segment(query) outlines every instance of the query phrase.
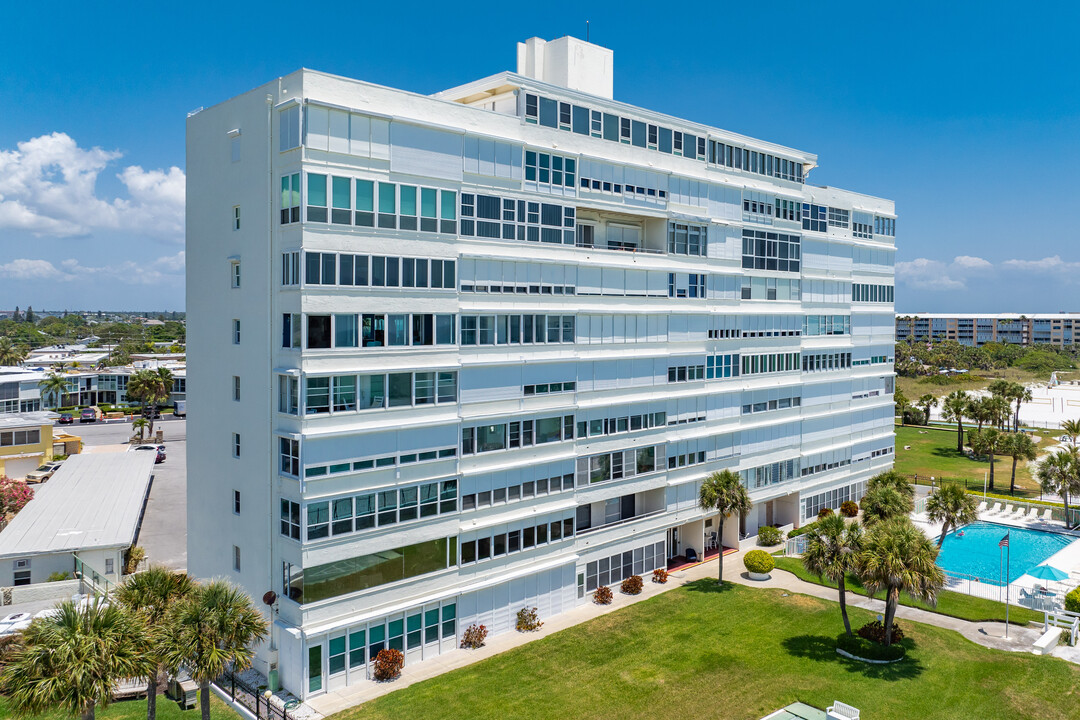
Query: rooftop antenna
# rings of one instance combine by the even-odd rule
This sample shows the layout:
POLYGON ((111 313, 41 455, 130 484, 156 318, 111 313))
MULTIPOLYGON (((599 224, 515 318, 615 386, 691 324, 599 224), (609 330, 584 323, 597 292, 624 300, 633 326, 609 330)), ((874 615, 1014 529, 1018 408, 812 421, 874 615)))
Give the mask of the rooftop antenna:
POLYGON ((586 24, 586 41, 589 42, 589 22, 587 19, 586 24))

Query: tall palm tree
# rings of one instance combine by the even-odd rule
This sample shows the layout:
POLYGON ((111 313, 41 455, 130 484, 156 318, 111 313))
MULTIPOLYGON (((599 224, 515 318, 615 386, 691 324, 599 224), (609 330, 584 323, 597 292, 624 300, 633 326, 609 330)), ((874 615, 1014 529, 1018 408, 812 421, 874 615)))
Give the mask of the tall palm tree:
POLYGON ((0 340, 0 366, 16 366, 20 364, 26 356, 21 347, 15 345, 9 337, 2 337, 0 340))
POLYGON ((1012 398, 1015 403, 1014 422, 1014 431, 1019 432, 1020 428, 1019 423, 1019 416, 1020 408, 1022 403, 1032 401, 1033 397, 1031 389, 1016 382, 1012 398))
POLYGON ((957 423, 957 453, 963 453, 963 420, 968 411, 970 403, 970 399, 966 392, 960 390, 956 390, 944 398, 942 406, 942 414, 944 419, 948 421, 957 423))
POLYGON ((723 532, 725 517, 733 514, 741 516, 748 514, 752 507, 748 491, 737 474, 726 469, 711 474, 702 482, 699 493, 699 504, 702 509, 708 511, 717 511, 719 515, 719 531, 718 535, 721 551, 718 560, 718 583, 722 583, 723 553, 723 532))
POLYGON ((918 403, 920 407, 923 411, 925 416, 925 424, 930 425, 930 411, 936 401, 934 395, 927 393, 920 397, 918 403))
POLYGON ((166 662, 167 650, 165 644, 167 636, 163 627, 166 616, 172 605, 188 594, 194 585, 185 573, 178 573, 163 566, 152 566, 143 572, 130 575, 117 589, 114 596, 118 603, 142 619, 148 630, 146 652, 153 661, 154 667, 148 675, 147 696, 147 720, 155 720, 157 687, 161 676, 167 672, 175 672, 178 668, 169 666, 166 662))
POLYGON ((808 571, 837 583, 841 611, 846 633, 850 636, 852 632, 846 606, 846 574, 855 570, 857 557, 862 547, 862 529, 858 523, 847 523, 841 515, 830 515, 818 521, 807 535, 806 549, 803 554, 803 564, 808 571))
POLYGON ((945 580, 943 571, 936 563, 938 549, 926 535, 906 518, 896 518, 878 524, 869 531, 863 541, 863 549, 858 558, 858 575, 871 596, 884 589, 886 606, 884 622, 886 634, 885 645, 891 645, 893 624, 900 592, 904 591, 916 599, 934 605, 945 580))
POLYGON ((989 490, 994 490, 995 474, 995 455, 1001 453, 1006 435, 994 427, 989 427, 969 433, 969 441, 974 452, 989 457, 989 475, 988 486, 989 490))
POLYGON ((153 416, 158 404, 164 402, 171 387, 171 372, 169 386, 166 386, 164 376, 157 371, 146 369, 137 371, 130 376, 127 388, 127 397, 140 402, 144 416, 149 415, 150 422, 149 433, 153 436, 153 416))
POLYGON ((894 486, 880 486, 869 490, 859 503, 863 514, 862 522, 868 526, 880 523, 893 518, 905 517, 913 510, 913 502, 900 493, 894 486))
POLYGON ((1070 526, 1070 519, 1069 496, 1080 492, 1080 460, 1075 449, 1067 450, 1060 450, 1044 458, 1036 470, 1036 476, 1044 493, 1059 495, 1063 500, 1066 529, 1070 526))
POLYGON ((867 487, 868 492, 883 487, 890 487, 894 489, 909 502, 913 505, 914 495, 914 488, 910 481, 901 473, 895 469, 891 469, 877 474, 868 480, 867 487))
POLYGON ((149 424, 148 420, 142 416, 132 421, 132 430, 138 432, 140 441, 144 438, 145 431, 149 424))
POLYGON ((992 416, 992 411, 989 403, 991 398, 983 396, 981 397, 973 397, 969 403, 968 412, 968 416, 977 423, 977 428, 980 432, 984 425, 989 422, 992 416))
POLYGON ((122 679, 146 676, 153 664, 143 652, 147 644, 147 632, 141 620, 120 606, 92 603, 78 609, 69 601, 58 605, 54 615, 34 620, 23 633, 23 645, 15 651, 0 679, 17 715, 38 715, 55 709, 83 720, 94 720, 96 706, 107 707, 112 698, 116 683, 122 679))
POLYGON ((991 396, 987 401, 988 423, 998 426, 999 429, 1004 430, 1011 415, 1011 402, 1007 398, 999 396, 991 396))
POLYGON ((52 372, 38 383, 43 395, 47 397, 51 396, 53 400, 53 409, 59 408, 63 401, 63 396, 67 393, 68 387, 68 381, 61 375, 56 372, 52 372))
POLYGON ((266 621, 243 591, 224 580, 213 580, 205 584, 196 586, 170 609, 165 620, 164 661, 167 666, 186 666, 200 689, 200 705, 202 720, 210 720, 209 684, 229 669, 237 673, 249 667, 254 654, 253 645, 266 637, 268 628, 266 621))
POLYGON ((1012 460, 1010 487, 1010 495, 1015 491, 1016 468, 1019 460, 1035 460, 1037 456, 1036 444, 1027 433, 1018 432, 1007 434, 1001 449, 1002 454, 1010 456, 1012 460))
POLYGON ((894 392, 894 403, 901 420, 901 426, 905 425, 904 416, 905 410, 910 406, 910 402, 901 389, 897 388, 894 392))
POLYGON ((1080 437, 1080 420, 1074 419, 1062 421, 1061 428, 1066 437, 1068 437, 1070 446, 1074 447, 1076 446, 1077 438, 1080 437))
POLYGON ((974 496, 968 494, 959 485, 947 484, 939 487, 927 498, 926 509, 927 515, 930 521, 943 523, 941 532, 937 542, 938 548, 942 545, 945 537, 950 529, 978 521, 977 507, 974 496))

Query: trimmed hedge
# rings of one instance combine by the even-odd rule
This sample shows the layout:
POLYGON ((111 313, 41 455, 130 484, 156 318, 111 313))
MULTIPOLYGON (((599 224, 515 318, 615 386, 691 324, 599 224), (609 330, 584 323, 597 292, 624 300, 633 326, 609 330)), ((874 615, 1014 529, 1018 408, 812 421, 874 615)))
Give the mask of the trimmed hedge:
POLYGON ((1065 611, 1080 613, 1080 587, 1078 587, 1066 594, 1064 602, 1065 611))
POLYGON ((775 527, 766 525, 758 528, 758 545, 769 547, 779 544, 782 540, 782 533, 775 527))
POLYGON ((749 572, 764 574, 768 574, 776 566, 773 557, 763 550, 750 550, 744 557, 744 565, 749 572))
POLYGON ((902 659, 906 654, 906 648, 901 644, 895 643, 889 647, 858 636, 850 636, 842 632, 837 638, 837 648, 845 651, 861 659, 890 662, 902 659))
POLYGON ((817 525, 817 520, 803 525, 788 532, 788 539, 793 538, 805 534, 813 529, 817 525))

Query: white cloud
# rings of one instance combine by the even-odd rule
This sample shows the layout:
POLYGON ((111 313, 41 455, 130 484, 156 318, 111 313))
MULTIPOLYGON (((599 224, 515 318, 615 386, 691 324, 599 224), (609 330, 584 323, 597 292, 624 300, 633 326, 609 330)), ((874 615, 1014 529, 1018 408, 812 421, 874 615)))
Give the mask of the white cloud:
POLYGON ((116 176, 127 190, 127 197, 104 198, 97 195, 96 184, 99 175, 123 154, 97 148, 83 149, 68 134, 55 132, 18 143, 16 150, 0 150, 0 227, 28 231, 40 236, 67 237, 85 235, 99 229, 132 231, 175 241, 183 240, 185 175, 177 166, 166 170, 146 170, 136 165, 124 167, 116 176))
POLYGON ((1073 274, 1080 268, 1080 262, 1064 262, 1059 255, 1036 260, 1028 260, 1012 259, 1005 261, 1003 265, 1013 270, 1038 273, 1073 274))
POLYGON ((983 258, 972 256, 958 256, 954 258, 953 263, 957 268, 963 268, 970 271, 993 270, 993 264, 983 258))
POLYGON ((967 288, 963 277, 955 277, 955 270, 964 271, 965 265, 954 263, 947 266, 944 262, 922 258, 918 258, 912 261, 895 263, 895 271, 897 280, 917 289, 932 290, 962 290, 967 288))
POLYGON ((147 262, 125 261, 118 264, 95 267, 82 265, 77 259, 65 259, 58 267, 49 261, 36 259, 17 259, 5 264, 0 264, 0 277, 15 280, 47 280, 63 282, 108 280, 129 285, 150 285, 166 283, 176 283, 184 278, 184 251, 175 255, 162 257, 147 262))

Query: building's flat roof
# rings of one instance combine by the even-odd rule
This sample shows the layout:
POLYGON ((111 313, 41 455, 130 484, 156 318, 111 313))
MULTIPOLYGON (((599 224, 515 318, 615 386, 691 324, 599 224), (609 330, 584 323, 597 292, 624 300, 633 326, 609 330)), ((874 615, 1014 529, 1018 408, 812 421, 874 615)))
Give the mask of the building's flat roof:
POLYGON ((157 453, 146 451, 72 455, 47 482, 36 487, 34 497, 14 518, 0 534, 0 558, 21 557, 93 549, 123 547, 132 544, 140 521, 157 453))
POLYGON ((897 319, 946 319, 961 318, 984 319, 1005 319, 1018 320, 1022 318, 1027 319, 1049 320, 1080 319, 1080 312, 1063 312, 1059 313, 1031 313, 1027 314, 1021 313, 896 313, 897 319))
POLYGON ((59 416, 55 413, 46 411, 5 414, 0 414, 0 429, 9 430, 14 428, 33 427, 37 427, 45 425, 52 425, 54 419, 59 416))

